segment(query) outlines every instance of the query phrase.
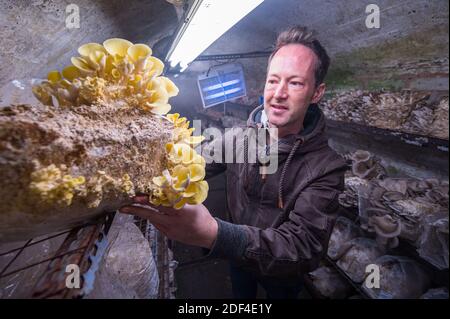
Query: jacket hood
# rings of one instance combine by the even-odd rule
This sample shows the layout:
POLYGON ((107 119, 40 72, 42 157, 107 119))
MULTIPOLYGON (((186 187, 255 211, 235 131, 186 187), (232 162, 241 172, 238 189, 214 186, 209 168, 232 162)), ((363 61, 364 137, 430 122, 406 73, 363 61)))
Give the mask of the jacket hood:
MULTIPOLYGON (((279 139, 278 150, 280 154, 285 153, 289 153, 297 140, 302 140, 301 147, 296 148, 296 153, 301 153, 310 152, 328 145, 326 133, 326 128, 325 117, 323 113, 317 105, 318 104, 310 104, 306 113, 303 125, 303 129, 297 134, 292 134, 279 139)), ((252 127, 262 127, 264 126, 262 122, 264 106, 260 105, 252 111, 247 122, 247 126, 252 127)))

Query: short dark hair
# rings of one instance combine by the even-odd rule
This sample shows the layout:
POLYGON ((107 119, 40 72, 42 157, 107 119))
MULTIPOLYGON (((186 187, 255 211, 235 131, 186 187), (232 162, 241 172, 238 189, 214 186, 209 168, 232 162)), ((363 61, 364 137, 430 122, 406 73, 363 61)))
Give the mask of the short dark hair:
POLYGON ((289 44, 299 44, 305 46, 309 48, 314 52, 317 57, 318 62, 315 69, 315 87, 319 86, 324 80, 328 70, 330 63, 330 59, 325 49, 318 40, 314 37, 313 32, 309 31, 306 27, 300 26, 293 26, 279 34, 276 43, 275 47, 269 58, 269 66, 273 57, 278 51, 281 48, 289 44))

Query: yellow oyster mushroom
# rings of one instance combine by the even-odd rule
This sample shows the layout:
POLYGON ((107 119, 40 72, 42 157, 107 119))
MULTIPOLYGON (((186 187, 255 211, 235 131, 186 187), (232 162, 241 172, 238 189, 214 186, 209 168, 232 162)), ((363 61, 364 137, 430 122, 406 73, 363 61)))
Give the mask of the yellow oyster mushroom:
POLYGON ((65 78, 63 79, 58 83, 60 87, 62 87, 66 89, 69 89, 73 87, 75 85, 69 81, 69 80, 65 78))
POLYGON ((122 176, 121 187, 123 192, 127 194, 132 195, 134 194, 134 186, 128 174, 124 174, 123 178, 122 176))
POLYGON ((198 181, 200 182, 192 183, 192 187, 193 189, 191 191, 188 187, 188 190, 195 193, 195 195, 191 197, 185 198, 187 199, 187 203, 195 205, 202 203, 207 197, 208 192, 209 188, 208 183, 205 181, 198 181))
POLYGON ((91 77, 87 76, 82 82, 79 89, 79 96, 84 103, 92 104, 93 103, 100 100, 104 95, 105 89, 107 85, 107 81, 105 79, 98 77, 91 77))
MULTIPOLYGON (((169 96, 167 91, 163 85, 161 85, 161 83, 159 80, 159 78, 155 78, 148 81, 147 81, 145 89, 146 89, 146 94, 151 96, 154 92, 161 92, 161 94, 165 94, 164 95, 168 101, 169 97, 169 96)), ((144 76, 147 80, 148 78, 148 77, 145 73, 144 76)))
POLYGON ((157 206, 163 205, 162 204, 162 202, 163 200, 159 198, 159 196, 154 193, 152 197, 151 195, 149 198, 149 202, 154 205, 157 206))
POLYGON ((114 67, 111 71, 111 74, 113 78, 118 79, 122 76, 121 75, 120 71, 119 71, 115 68, 114 67))
POLYGON ((168 114, 166 117, 170 122, 174 124, 175 128, 173 131, 174 141, 177 143, 185 143, 191 145, 196 145, 200 143, 204 140, 204 136, 191 136, 195 128, 188 128, 189 123, 184 116, 180 118, 178 113, 173 114, 168 114))
POLYGON ((182 122, 184 118, 180 118, 179 119, 180 115, 179 113, 174 113, 172 114, 167 114, 166 117, 168 120, 176 126, 177 126, 177 124, 182 122))
POLYGON ((119 38, 113 38, 103 41, 103 45, 107 52, 115 58, 118 56, 118 57, 122 58, 126 56, 128 48, 132 46, 134 44, 133 43, 127 40, 119 38))
POLYGON ((192 183, 190 183, 188 187, 184 190, 183 194, 182 194, 184 198, 187 198, 192 197, 196 194, 197 188, 196 183, 194 182, 192 183))
POLYGON ((63 182, 67 184, 65 185, 71 187, 77 187, 75 186, 81 185, 85 183, 85 179, 84 176, 80 176, 75 178, 70 175, 64 175, 63 178, 63 182))
POLYGON ((147 103, 147 106, 150 107, 150 112, 157 115, 163 115, 169 112, 171 108, 170 104, 164 103, 147 103))
POLYGON ((168 185, 167 180, 163 177, 165 176, 157 176, 152 179, 153 183, 159 187, 169 186, 168 185))
POLYGON ((113 63, 114 68, 118 70, 120 74, 120 75, 123 79, 127 79, 131 77, 135 72, 135 68, 134 64, 127 60, 122 58, 117 55, 114 62, 113 63))
POLYGON ((165 200, 166 198, 166 197, 162 189, 161 188, 157 188, 152 190, 154 191, 152 193, 154 197, 155 195, 158 199, 162 200, 165 200))
POLYGON ((63 201, 67 204, 65 205, 70 206, 72 202, 73 196, 74 198, 73 193, 67 192, 63 194, 63 201))
POLYGON ((101 44, 97 43, 86 43, 78 48, 78 53, 83 57, 89 57, 89 55, 93 52, 99 51, 100 52, 107 53, 107 52, 103 46, 101 44))
POLYGON ((154 178, 153 181, 156 186, 153 190, 150 200, 154 205, 161 205, 178 209, 182 208, 187 203, 194 204, 198 204, 204 201, 206 198, 208 190, 208 184, 200 179, 204 179, 205 171, 203 166, 196 164, 192 164, 187 167, 182 165, 178 165, 173 168, 171 176, 166 169, 164 173, 165 176, 159 176, 154 178), (168 180, 173 181, 173 184, 168 182, 168 180))
POLYGON ((172 184, 172 178, 169 171, 167 169, 163 171, 161 176, 154 177, 152 180, 155 185, 162 188, 167 188, 171 186, 172 184))
POLYGON ((149 102, 153 103, 154 102, 162 102, 167 103, 169 99, 169 97, 166 91, 161 87, 156 87, 155 89, 151 91, 151 95, 149 101, 149 102))
POLYGON ((206 164, 206 161, 203 156, 199 155, 200 154, 196 154, 195 153, 194 158, 192 162, 194 164, 198 164, 203 166, 204 168, 206 164))
POLYGON ((60 188, 63 193, 63 200, 68 206, 71 205, 73 197, 74 197, 74 193, 77 189, 79 186, 84 185, 85 181, 84 177, 82 176, 75 178, 69 175, 65 175, 63 178, 63 184, 61 184, 59 188, 60 188))
POLYGON ((62 74, 64 78, 70 81, 72 81, 76 78, 80 77, 81 75, 81 74, 78 68, 73 65, 72 65, 63 69, 62 74))
POLYGON ((84 182, 86 181, 84 176, 80 176, 77 178, 75 178, 75 182, 81 185, 82 184, 86 183, 84 182))
POLYGON ((153 204, 158 206, 160 205, 167 206, 171 206, 171 203, 170 203, 168 198, 165 193, 162 189, 157 189, 153 191, 152 196, 149 197, 149 201, 153 204))
POLYGON ((53 105, 52 96, 52 95, 50 92, 48 87, 47 87, 43 84, 39 85, 37 85, 32 87, 32 91, 34 95, 42 104, 47 105, 53 105))
MULTIPOLYGON (((169 152, 169 160, 175 164, 179 164, 181 163, 185 165, 191 164, 193 160, 195 157, 196 152, 189 145, 185 144, 177 143, 179 144, 173 144, 169 152)), ((167 146, 166 149, 167 151, 167 146)))
POLYGON ((188 167, 190 179, 191 182, 196 182, 204 179, 205 175, 205 169, 203 165, 199 164, 192 164, 188 166, 188 167))
POLYGON ((181 198, 172 206, 176 209, 180 209, 189 201, 185 198, 181 198))
POLYGON ((149 111, 155 114, 162 115, 163 115, 169 112, 171 108, 170 104, 168 104, 168 96, 164 89, 158 88, 155 90, 151 91, 151 94, 149 99, 144 104, 144 110, 149 111))
POLYGON ((162 174, 167 181, 168 184, 171 185, 172 185, 172 178, 169 171, 166 168, 162 173, 162 174))
MULTIPOLYGON (((130 91, 132 94, 138 90, 140 90, 143 84, 143 79, 141 75, 137 74, 132 76, 131 76, 129 80, 128 81, 128 86, 131 91, 130 91)), ((138 97, 136 98, 141 97, 141 94, 135 96, 138 97)))
POLYGON ((152 180, 153 184, 158 185, 156 186, 161 187, 164 183, 165 181, 163 177, 161 176, 156 176, 158 177, 153 177, 152 180))
POLYGON ((96 70, 104 68, 106 63, 106 56, 107 56, 104 52, 98 51, 93 51, 95 52, 91 52, 87 58, 85 58, 85 59, 90 67, 96 70))
POLYGON ((186 128, 187 125, 189 125, 189 120, 187 123, 179 125, 181 123, 175 124, 175 128, 173 131, 173 138, 176 144, 177 143, 184 143, 193 146, 195 146, 201 143, 205 138, 205 137, 200 135, 198 136, 192 136, 192 134, 195 129, 196 128, 186 128))
POLYGON ((174 128, 173 135, 176 137, 175 140, 179 140, 185 137, 187 137, 191 135, 191 131, 188 129, 187 129, 181 125, 180 126, 180 122, 176 123, 174 123, 174 128))
POLYGON ((75 100, 77 96, 76 93, 69 91, 68 89, 58 88, 56 94, 57 99, 60 106, 67 106, 73 103, 75 100))
POLYGON ((108 55, 107 54, 105 61, 104 72, 109 75, 111 74, 113 69, 114 69, 114 58, 112 56, 108 55))
POLYGON ((165 146, 165 148, 167 153, 171 153, 174 149, 174 145, 176 144, 173 143, 167 143, 165 146))
POLYGON ((88 62, 84 59, 80 57, 72 57, 70 62, 82 72, 82 74, 87 75, 92 74, 94 71, 90 66, 88 62))
POLYGON ((41 197, 41 199, 49 203, 65 203, 66 205, 70 205, 75 192, 80 192, 85 183, 85 178, 81 176, 75 178, 67 174, 62 176, 62 172, 66 169, 63 165, 59 168, 58 168, 53 164, 32 173, 31 178, 30 189, 41 197))
POLYGON ((152 197, 150 200, 153 204, 158 205, 160 205, 168 207, 176 207, 181 208, 185 203, 185 199, 183 202, 183 199, 182 192, 177 192, 173 191, 163 190, 163 194, 159 193, 159 191, 154 192, 152 197))
POLYGON ((168 78, 162 76, 157 78, 162 86, 163 86, 168 94, 169 97, 177 96, 179 92, 179 91, 178 87, 168 78))
POLYGON ((156 77, 160 76, 163 72, 164 68, 164 63, 159 59, 155 57, 152 56, 148 57, 148 58, 144 67, 145 72, 147 73, 148 77, 156 77))
MULTIPOLYGON (((168 97, 172 97, 178 95, 179 91, 178 89, 172 81, 165 77, 159 76, 150 81, 147 87, 149 89, 153 89, 158 88, 162 89, 167 93, 168 97)), ((182 118, 180 119, 184 119, 186 118, 182 118)))
POLYGON ((166 199, 162 201, 162 204, 163 206, 172 207, 182 198, 181 193, 177 192, 165 192, 165 195, 166 199))
POLYGON ((152 53, 152 51, 150 47, 144 44, 134 44, 127 49, 127 53, 133 62, 137 62, 139 59, 149 57, 152 53))
POLYGON ((31 178, 32 181, 30 185, 31 189, 40 193, 44 193, 44 194, 54 188, 57 183, 57 180, 61 178, 61 171, 53 164, 45 168, 41 169, 32 173, 31 178))
POLYGON ((181 165, 177 165, 173 170, 172 175, 174 178, 176 182, 172 185, 172 188, 176 191, 182 191, 189 185, 190 181, 190 169, 181 165))
POLYGON ((56 70, 52 71, 50 71, 47 76, 47 78, 50 83, 54 84, 60 81, 62 77, 61 76, 60 72, 56 70))
POLYGON ((201 143, 205 138, 204 136, 190 136, 185 138, 181 141, 191 145, 197 145, 201 143))

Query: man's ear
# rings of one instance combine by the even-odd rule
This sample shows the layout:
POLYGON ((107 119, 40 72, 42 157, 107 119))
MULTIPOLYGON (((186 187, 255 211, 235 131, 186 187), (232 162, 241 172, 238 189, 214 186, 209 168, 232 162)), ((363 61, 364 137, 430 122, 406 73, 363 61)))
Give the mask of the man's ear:
POLYGON ((311 102, 314 103, 318 103, 322 98, 324 94, 326 87, 325 83, 321 83, 316 89, 312 98, 311 102))

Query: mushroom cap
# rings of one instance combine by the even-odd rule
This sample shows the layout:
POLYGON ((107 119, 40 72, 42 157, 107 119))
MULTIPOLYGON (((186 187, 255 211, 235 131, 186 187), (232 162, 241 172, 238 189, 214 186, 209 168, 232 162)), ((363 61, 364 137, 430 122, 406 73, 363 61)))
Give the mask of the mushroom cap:
POLYGON ((371 159, 371 155, 368 151, 362 150, 358 150, 354 152, 351 157, 354 161, 360 162, 363 161, 369 161, 367 160, 371 159))

